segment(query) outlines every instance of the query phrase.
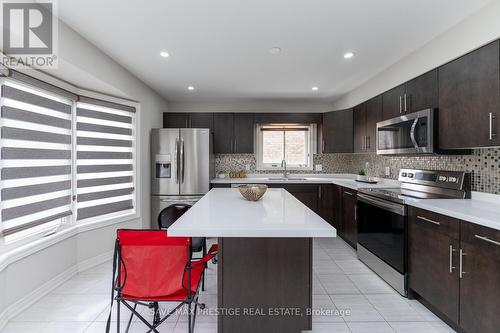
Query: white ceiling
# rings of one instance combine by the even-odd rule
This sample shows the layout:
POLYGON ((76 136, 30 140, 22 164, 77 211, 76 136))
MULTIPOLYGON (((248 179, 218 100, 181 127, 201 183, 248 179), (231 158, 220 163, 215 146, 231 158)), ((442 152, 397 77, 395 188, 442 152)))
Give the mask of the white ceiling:
POLYGON ((170 101, 181 102, 216 102, 262 100, 332 100, 350 91, 484 6, 490 0, 423 0, 413 1, 391 0, 156 0, 141 1, 133 0, 59 0, 59 15, 62 20, 170 101), (283 51, 277 55, 271 55, 267 50, 278 45, 283 51), (342 55, 347 51, 353 51, 357 54, 350 60, 345 60, 342 55), (172 55, 164 59, 158 55, 164 49, 172 55), (197 88, 192 93, 186 89, 190 84, 197 88), (311 86, 319 86, 319 92, 312 92, 311 86))

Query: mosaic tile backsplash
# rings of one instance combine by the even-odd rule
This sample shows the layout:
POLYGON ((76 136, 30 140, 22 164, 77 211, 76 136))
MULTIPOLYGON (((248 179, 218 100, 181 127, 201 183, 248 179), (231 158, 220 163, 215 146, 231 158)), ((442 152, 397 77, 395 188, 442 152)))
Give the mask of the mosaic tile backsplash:
MULTIPOLYGON (((381 156, 373 153, 361 154, 319 154, 314 156, 314 164, 321 164, 323 171, 314 173, 357 173, 368 161, 369 165, 367 172, 369 176, 373 176, 396 179, 401 168, 407 168, 437 170, 465 171, 473 173, 472 189, 475 191, 500 194, 500 148, 474 149, 470 155, 464 155, 396 156, 381 156), (390 176, 385 176, 386 166, 390 171, 390 176)), ((250 169, 247 173, 271 173, 267 171, 256 170, 256 162, 254 154, 217 154, 215 158, 215 168, 217 173, 244 170, 248 164, 250 169)), ((301 173, 294 170, 293 173, 301 173)), ((275 171, 276 174, 282 171, 275 171)), ((311 173, 310 170, 304 173, 311 173)))

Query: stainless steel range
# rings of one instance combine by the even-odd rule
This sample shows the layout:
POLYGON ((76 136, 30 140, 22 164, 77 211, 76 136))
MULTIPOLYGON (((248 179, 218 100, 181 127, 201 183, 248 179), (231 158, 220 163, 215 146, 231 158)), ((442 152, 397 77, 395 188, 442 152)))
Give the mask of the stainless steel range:
POLYGON ((367 265, 402 295, 406 296, 407 292, 407 207, 405 203, 409 198, 428 199, 463 199, 470 198, 470 174, 462 172, 446 171, 436 171, 401 169, 399 174, 400 188, 374 188, 360 189, 357 196, 358 202, 357 208, 358 236, 358 258, 367 265))

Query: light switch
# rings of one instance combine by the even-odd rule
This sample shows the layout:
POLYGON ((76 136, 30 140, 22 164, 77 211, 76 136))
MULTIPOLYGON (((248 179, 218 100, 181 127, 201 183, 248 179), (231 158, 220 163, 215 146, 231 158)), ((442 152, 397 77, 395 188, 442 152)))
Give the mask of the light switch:
POLYGON ((245 169, 246 171, 250 171, 250 164, 245 164, 245 169))
POLYGON ((317 164, 315 167, 315 170, 318 171, 322 171, 322 165, 321 164, 317 164))
POLYGON ((390 176, 391 174, 391 172, 390 167, 386 166, 388 167, 385 167, 385 174, 386 176, 390 176))

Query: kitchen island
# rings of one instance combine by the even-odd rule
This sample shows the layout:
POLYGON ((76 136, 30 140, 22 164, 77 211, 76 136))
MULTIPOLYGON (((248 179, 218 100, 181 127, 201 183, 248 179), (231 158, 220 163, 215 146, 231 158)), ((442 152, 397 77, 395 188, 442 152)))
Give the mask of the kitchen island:
POLYGON ((312 238, 321 237, 336 237, 336 230, 320 217, 285 190, 277 188, 269 189, 262 199, 256 202, 246 201, 239 193, 237 189, 221 189, 217 188, 212 190, 199 201, 169 228, 169 235, 174 236, 209 237, 217 237, 219 245, 218 272, 218 333, 240 332, 299 332, 312 329, 312 317, 310 311, 312 307, 312 238))

